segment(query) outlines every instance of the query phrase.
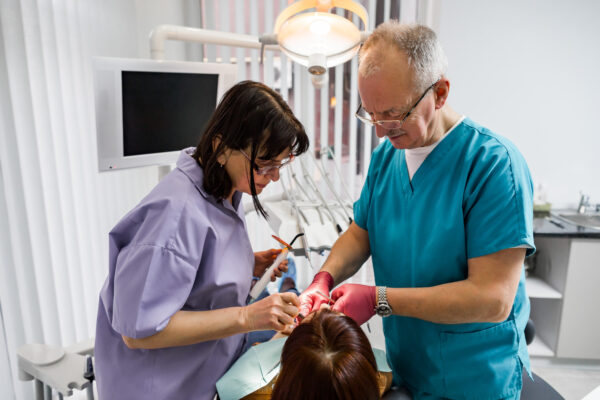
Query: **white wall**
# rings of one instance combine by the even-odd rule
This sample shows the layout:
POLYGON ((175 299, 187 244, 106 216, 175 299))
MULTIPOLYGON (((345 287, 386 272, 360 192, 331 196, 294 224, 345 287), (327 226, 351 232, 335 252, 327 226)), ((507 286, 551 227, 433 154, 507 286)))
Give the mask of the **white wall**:
POLYGON ((449 75, 451 83, 450 105, 460 112, 513 141, 519 148, 527 160, 536 184, 544 183, 548 200, 556 206, 576 205, 580 190, 590 194, 594 203, 600 203, 600 136, 597 122, 600 87, 600 25, 597 20, 600 13, 600 2, 593 0, 556 1, 538 0, 462 0, 436 1, 439 10, 437 30, 449 60, 449 75))

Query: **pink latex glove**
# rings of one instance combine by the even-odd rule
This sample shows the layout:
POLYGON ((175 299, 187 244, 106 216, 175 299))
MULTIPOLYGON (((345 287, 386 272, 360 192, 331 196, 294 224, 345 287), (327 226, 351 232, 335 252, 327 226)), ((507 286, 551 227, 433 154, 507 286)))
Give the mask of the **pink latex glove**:
POLYGON ((331 302, 324 296, 329 296, 330 291, 334 285, 334 280, 331 274, 325 271, 321 271, 315 275, 312 282, 309 286, 300 296, 300 313, 304 317, 308 315, 311 312, 320 308, 321 304, 327 304, 331 302), (323 293, 321 295, 317 292, 323 293))
POLYGON ((361 325, 369 320, 375 314, 376 298, 376 287, 357 284, 343 284, 332 292, 332 298, 335 302, 332 308, 334 311, 338 311, 350 317, 359 325, 361 325))

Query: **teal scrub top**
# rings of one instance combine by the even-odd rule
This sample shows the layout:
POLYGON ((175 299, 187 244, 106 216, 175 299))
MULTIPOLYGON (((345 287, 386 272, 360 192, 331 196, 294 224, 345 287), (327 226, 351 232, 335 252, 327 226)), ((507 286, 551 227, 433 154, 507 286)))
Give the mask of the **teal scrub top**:
MULTIPOLYGON (((535 251, 532 228, 533 218, 532 181, 525 160, 511 142, 466 118, 447 134, 426 158, 410 180, 403 150, 397 150, 387 141, 378 146, 372 155, 368 174, 359 199, 354 205, 355 222, 368 232, 376 285, 391 287, 428 287, 466 279, 468 272, 467 259, 494 253, 507 248, 527 247, 527 256, 535 251)), ((530 371, 524 329, 529 316, 530 307, 525 288, 525 277, 522 273, 512 310, 507 320, 499 323, 438 324, 414 318, 391 316, 383 319, 388 361, 393 371, 395 384, 404 384, 416 398, 495 399, 518 397, 522 383, 522 366, 530 371)))
MULTIPOLYGON (((217 391, 221 400, 236 400, 248 395, 268 384, 274 377, 278 375, 280 368, 280 359, 284 344, 287 338, 279 338, 253 346, 246 351, 217 383, 217 391)), ((373 348, 379 372, 392 372, 386 361, 386 357, 385 352, 379 349, 373 348)))

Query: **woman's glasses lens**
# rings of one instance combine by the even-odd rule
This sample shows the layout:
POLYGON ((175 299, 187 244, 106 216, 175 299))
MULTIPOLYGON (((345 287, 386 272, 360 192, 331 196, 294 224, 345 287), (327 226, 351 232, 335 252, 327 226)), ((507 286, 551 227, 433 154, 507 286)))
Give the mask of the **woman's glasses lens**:
POLYGON ((257 163, 255 167, 255 171, 260 175, 265 175, 280 169, 291 162, 293 160, 293 156, 290 157, 285 159, 280 162, 279 164, 275 165, 269 165, 261 166, 261 165, 257 163))

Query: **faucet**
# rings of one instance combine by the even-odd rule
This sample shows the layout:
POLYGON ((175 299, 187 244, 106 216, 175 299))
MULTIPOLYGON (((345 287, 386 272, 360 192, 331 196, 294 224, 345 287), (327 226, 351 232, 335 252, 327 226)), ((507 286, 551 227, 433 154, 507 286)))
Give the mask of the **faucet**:
POLYGON ((589 207, 590 206, 589 201, 589 195, 586 195, 582 193, 580 197, 579 205, 577 211, 580 214, 584 214, 586 211, 587 207, 589 207))

